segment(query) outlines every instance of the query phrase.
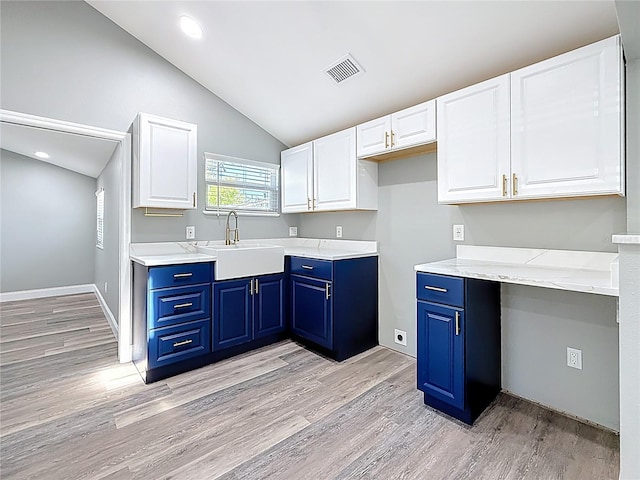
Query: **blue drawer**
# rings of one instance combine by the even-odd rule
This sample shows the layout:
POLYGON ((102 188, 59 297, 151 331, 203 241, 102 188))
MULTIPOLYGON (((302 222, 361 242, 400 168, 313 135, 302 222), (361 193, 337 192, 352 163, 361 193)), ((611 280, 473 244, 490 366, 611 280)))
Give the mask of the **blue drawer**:
POLYGON ((446 305, 450 305, 464 308, 464 278, 456 277, 442 275, 423 273, 417 273, 417 299, 446 305))
POLYGON ((148 368, 156 368, 171 364, 190 358, 206 354, 210 352, 210 319, 186 323, 178 325, 150 330, 149 333, 148 346, 149 352, 148 368))
POLYGON ((210 317, 211 305, 211 285, 207 282, 206 284, 154 290, 150 292, 148 310, 148 328, 151 329, 201 319, 204 317, 210 317))
POLYGON ((212 278, 212 262, 200 263, 177 265, 154 267, 149 267, 148 278, 148 289, 152 290, 154 289, 177 286, 198 284, 211 282, 212 278))
POLYGON ((328 280, 332 280, 332 262, 328 260, 324 260, 296 257, 291 257, 291 274, 295 274, 328 280))

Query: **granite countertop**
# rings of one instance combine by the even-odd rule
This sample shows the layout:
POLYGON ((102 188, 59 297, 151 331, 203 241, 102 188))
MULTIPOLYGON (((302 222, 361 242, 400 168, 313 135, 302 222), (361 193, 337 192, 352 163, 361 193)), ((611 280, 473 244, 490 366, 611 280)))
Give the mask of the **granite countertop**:
POLYGON ((495 247, 487 247, 458 245, 456 258, 416 265, 415 270, 419 272, 440 274, 549 288, 613 296, 618 296, 617 271, 617 253, 611 253, 495 247))
MULTIPOLYGON (((328 260, 340 260, 373 256, 377 256, 377 242, 371 241, 336 240, 320 239, 295 238, 278 238, 274 239, 260 239, 246 240, 246 243, 256 243, 283 246, 285 255, 328 260)), ((170 242, 136 243, 130 244, 130 260, 146 266, 157 266, 215 261, 217 256, 197 252, 197 246, 210 246, 221 245, 222 241, 194 241, 192 242, 170 242)))

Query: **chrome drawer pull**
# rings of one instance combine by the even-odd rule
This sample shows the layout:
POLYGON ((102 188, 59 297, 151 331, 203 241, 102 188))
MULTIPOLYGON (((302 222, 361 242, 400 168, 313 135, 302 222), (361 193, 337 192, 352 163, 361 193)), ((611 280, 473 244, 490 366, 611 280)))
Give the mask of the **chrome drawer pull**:
POLYGON ((460 316, 459 312, 456 311, 455 314, 455 335, 458 336, 460 335, 460 326, 459 319, 460 321, 460 316))
POLYGON ((305 269, 309 270, 313 270, 313 266, 303 265, 302 264, 302 268, 305 269))
POLYGON ((177 342, 173 344, 174 349, 176 347, 177 347, 189 344, 193 342, 193 340, 191 339, 180 342, 177 342))
POLYGON ((189 303, 178 304, 174 305, 174 309, 190 307, 193 306, 193 303, 189 302, 189 303))
POLYGON ((447 293, 449 291, 445 288, 436 287, 425 285, 427 286, 424 286, 425 289, 439 292, 443 293, 447 293))
POLYGON ((173 277, 176 278, 183 278, 190 277, 194 274, 192 273, 181 273, 177 274, 174 274, 173 277))
POLYGON ((326 300, 330 300, 329 299, 331 295, 331 291, 330 293, 331 284, 330 283, 326 283, 325 290, 326 300))

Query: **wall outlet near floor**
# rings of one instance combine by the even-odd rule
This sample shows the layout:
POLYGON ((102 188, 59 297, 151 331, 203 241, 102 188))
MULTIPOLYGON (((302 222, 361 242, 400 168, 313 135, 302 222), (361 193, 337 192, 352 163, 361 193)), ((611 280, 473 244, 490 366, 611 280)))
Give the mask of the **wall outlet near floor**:
POLYGON ((186 229, 186 239, 195 239, 195 226, 187 226, 186 229))
POLYGON ((464 241, 464 225, 453 225, 453 240, 456 241, 464 241))
POLYGON ((297 227, 293 226, 290 226, 289 229, 289 236, 292 237, 297 237, 298 234, 297 227))
POLYGON ((407 346, 407 339, 406 332, 398 329, 394 329, 394 339, 395 343, 405 346, 407 346))
POLYGON ((567 366, 578 369, 582 370, 582 351, 578 349, 567 347, 567 366))
POLYGON ((336 237, 338 238, 342 238, 342 226, 336 226, 336 237))

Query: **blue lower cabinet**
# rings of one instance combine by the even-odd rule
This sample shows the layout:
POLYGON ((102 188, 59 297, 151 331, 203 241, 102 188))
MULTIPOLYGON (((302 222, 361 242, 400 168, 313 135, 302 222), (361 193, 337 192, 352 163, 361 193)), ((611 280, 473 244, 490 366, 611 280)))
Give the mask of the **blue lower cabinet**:
POLYGON ((417 273, 417 386, 424 394, 424 403, 469 424, 473 423, 499 393, 501 384, 500 351, 500 284, 495 282, 423 273, 417 273))
POLYGON ((213 285, 213 337, 212 350, 215 351, 248 342, 252 340, 252 298, 253 294, 252 285, 253 279, 241 279, 216 282, 213 285))
POLYGON ((451 307, 432 304, 426 302, 418 301, 418 323, 417 327, 418 343, 418 377, 419 389, 433 397, 460 409, 464 409, 464 348, 463 311, 451 307))
POLYGON ((250 278, 213 282, 213 317, 212 350, 216 351, 249 342, 253 340, 270 336, 284 332, 286 328, 284 312, 284 274, 276 274, 250 278))
POLYGON ((258 277, 255 280, 254 288, 256 292, 254 296, 253 310, 254 314, 253 324, 254 328, 254 338, 261 338, 280 333, 285 332, 286 328, 285 316, 284 285, 284 274, 277 274, 258 277))
POLYGON ((291 274, 291 294, 292 310, 291 327, 294 334, 311 341, 318 345, 329 349, 333 349, 333 328, 332 313, 331 282, 291 274))
POLYGON ((293 256, 285 264, 289 276, 288 301, 290 325, 292 337, 330 357, 341 361, 378 345, 378 256, 330 261, 293 256))
POLYGON ((208 353, 210 350, 210 319, 205 320, 190 322, 172 326, 154 329, 149 332, 149 368, 155 368, 174 363, 183 361, 187 359, 208 353))

